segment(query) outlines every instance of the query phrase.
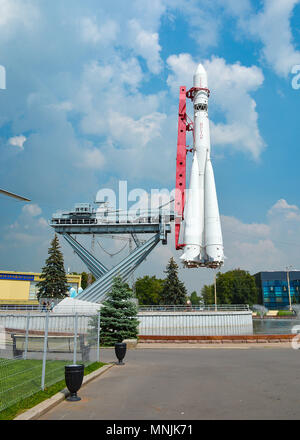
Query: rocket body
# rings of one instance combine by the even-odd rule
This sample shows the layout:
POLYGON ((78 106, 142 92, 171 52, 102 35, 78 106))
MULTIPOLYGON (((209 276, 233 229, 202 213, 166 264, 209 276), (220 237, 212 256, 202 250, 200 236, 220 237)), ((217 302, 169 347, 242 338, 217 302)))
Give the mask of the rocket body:
POLYGON ((194 77, 194 95, 193 99, 194 109, 194 149, 189 188, 184 211, 184 220, 181 233, 184 245, 184 254, 180 257, 186 267, 205 267, 218 268, 223 264, 224 260, 223 242, 217 196, 214 175, 210 155, 210 131, 208 113, 208 107, 209 93, 207 79, 207 75, 204 67, 200 64, 197 68, 194 77))

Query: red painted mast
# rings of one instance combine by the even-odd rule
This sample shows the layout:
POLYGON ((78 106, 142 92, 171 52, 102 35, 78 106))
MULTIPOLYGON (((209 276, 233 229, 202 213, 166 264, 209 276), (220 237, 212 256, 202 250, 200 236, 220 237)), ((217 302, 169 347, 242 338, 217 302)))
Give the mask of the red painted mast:
POLYGON ((176 250, 180 250, 184 247, 184 243, 179 243, 179 238, 181 222, 184 218, 185 191, 186 189, 186 158, 188 150, 186 143, 186 131, 193 131, 193 123, 188 116, 186 112, 186 98, 192 99, 191 91, 186 92, 186 86, 181 86, 180 89, 179 104, 178 127, 177 153, 176 176, 175 210, 176 215, 175 222, 175 242, 176 250))

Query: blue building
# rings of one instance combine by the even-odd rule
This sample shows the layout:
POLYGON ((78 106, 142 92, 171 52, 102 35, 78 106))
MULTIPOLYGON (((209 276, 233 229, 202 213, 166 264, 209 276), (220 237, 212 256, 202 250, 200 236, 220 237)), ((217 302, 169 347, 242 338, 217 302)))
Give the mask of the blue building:
POLYGON ((260 272, 254 275, 256 280, 256 283, 260 293, 260 304, 264 305, 267 309, 274 310, 284 309, 288 308, 290 304, 289 300, 288 277, 289 279, 291 304, 300 303, 300 271, 275 271, 273 272, 260 272))

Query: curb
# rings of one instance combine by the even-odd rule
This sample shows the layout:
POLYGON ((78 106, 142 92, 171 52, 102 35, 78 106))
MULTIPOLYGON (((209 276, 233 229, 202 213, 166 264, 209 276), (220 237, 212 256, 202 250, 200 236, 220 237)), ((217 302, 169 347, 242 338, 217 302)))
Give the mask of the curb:
POLYGON ((295 335, 293 334, 277 334, 271 335, 257 334, 255 335, 242 335, 220 336, 170 336, 154 335, 150 336, 142 335, 139 338, 139 343, 151 343, 155 345, 157 343, 163 344, 166 343, 182 343, 191 344, 195 343, 202 344, 242 343, 270 343, 291 342, 295 335))
POLYGON ((264 343, 262 340, 261 343, 257 343, 254 340, 254 343, 239 343, 234 342, 222 343, 193 343, 172 342, 168 343, 164 342, 160 343, 146 343, 148 342, 138 344, 137 350, 141 350, 162 349, 160 350, 168 349, 172 350, 173 349, 212 349, 262 349, 266 348, 273 349, 291 348, 291 342, 275 342, 277 343, 268 342, 264 343))
MULTIPOLYGON (((64 401, 66 397, 68 397, 70 393, 67 389, 65 389, 48 399, 44 401, 32 408, 16 417, 16 418, 12 420, 35 420, 47 412, 60 403, 64 401)), ((84 377, 82 387, 103 374, 112 367, 114 366, 114 363, 103 366, 97 370, 84 377)))

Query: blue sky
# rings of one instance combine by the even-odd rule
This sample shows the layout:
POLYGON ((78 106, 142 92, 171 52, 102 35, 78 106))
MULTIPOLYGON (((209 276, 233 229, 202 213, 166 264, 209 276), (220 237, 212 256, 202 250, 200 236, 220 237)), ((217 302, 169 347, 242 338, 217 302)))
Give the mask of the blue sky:
MULTIPOLYGON (((210 110, 212 141, 212 155, 222 220, 226 259, 224 270, 240 267, 253 273, 260 270, 283 269, 289 264, 299 269, 300 242, 299 147, 299 113, 300 91, 292 88, 292 68, 300 63, 300 0, 214 0, 132 0, 128 2, 121 0, 63 0, 50 2, 45 0, 0 0, 0 64, 6 68, 8 88, 0 91, 0 186, 31 197, 32 203, 26 206, 1 196, 0 239, 0 269, 5 270, 39 271, 44 262, 52 232, 47 223, 55 210, 71 208, 76 202, 93 201, 98 190, 104 187, 115 189, 119 180, 127 180, 129 188, 173 188, 175 179, 178 91, 180 85, 192 86, 192 78, 196 64, 202 62, 206 67, 211 91, 210 110)), ((167 247, 159 246, 139 270, 137 276, 149 273, 161 276, 170 256, 178 257, 172 237, 167 247)), ((203 284, 212 280, 213 271, 180 269, 180 274, 190 290, 199 290, 203 284)), ((62 243, 67 267, 74 271, 85 269, 67 246, 62 243)), ((98 258, 108 259, 99 249, 98 258)), ((122 247, 122 243, 114 243, 115 248, 122 247)))

